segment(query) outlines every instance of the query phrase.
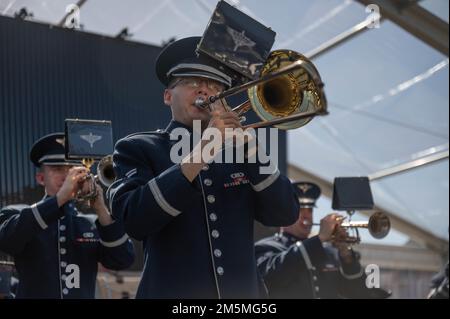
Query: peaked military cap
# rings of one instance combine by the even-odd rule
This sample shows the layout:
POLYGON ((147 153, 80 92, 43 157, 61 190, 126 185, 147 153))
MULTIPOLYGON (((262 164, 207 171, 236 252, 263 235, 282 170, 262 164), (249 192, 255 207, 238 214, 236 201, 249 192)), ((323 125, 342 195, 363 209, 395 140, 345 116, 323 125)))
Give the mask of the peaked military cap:
POLYGON ((294 185, 297 192, 297 194, 299 198, 300 206, 303 208, 310 208, 315 207, 315 205, 316 201, 321 194, 321 191, 318 185, 315 184, 310 182, 294 182, 293 185, 294 185))
POLYGON ((155 71, 157 76, 162 83, 167 86, 174 77, 199 77, 211 79, 222 83, 228 87, 230 87, 232 83, 232 78, 224 72, 224 67, 217 61, 203 54, 198 55, 196 52, 197 47, 202 37, 189 37, 187 38, 181 39, 170 44, 161 52, 156 61, 155 71))
POLYGON ((64 133, 52 133, 41 138, 35 142, 31 149, 30 154, 30 159, 36 167, 40 167, 42 164, 49 165, 80 165, 81 163, 77 161, 71 160, 70 161, 65 159, 65 137, 64 133))

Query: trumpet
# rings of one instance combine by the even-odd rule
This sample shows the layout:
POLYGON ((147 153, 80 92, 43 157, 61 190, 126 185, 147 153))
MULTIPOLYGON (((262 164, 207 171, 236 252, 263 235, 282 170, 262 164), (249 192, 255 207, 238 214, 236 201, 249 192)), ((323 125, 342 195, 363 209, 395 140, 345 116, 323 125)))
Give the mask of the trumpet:
POLYGON ((261 71, 261 78, 230 89, 211 97, 206 101, 200 99, 195 102, 196 107, 207 108, 217 101, 247 90, 249 100, 231 110, 241 116, 252 108, 263 121, 245 126, 243 128, 259 128, 273 126, 285 130, 298 128, 307 124, 317 115, 328 115, 326 98, 323 89, 324 85, 317 70, 311 61, 299 53, 289 50, 279 50, 271 52, 261 71))
POLYGON ((353 229, 356 233, 356 236, 351 236, 347 234, 347 237, 341 241, 351 244, 356 244, 360 243, 361 239, 359 233, 358 228, 364 228, 368 230, 372 237, 377 239, 381 239, 387 236, 390 231, 391 227, 390 220, 388 216, 381 212, 377 212, 370 216, 369 221, 359 222, 361 221, 353 221, 341 224, 340 227, 349 230, 353 229))
POLYGON ((113 168, 113 164, 112 155, 108 155, 108 156, 103 157, 100 161, 97 167, 97 175, 95 176, 102 185, 107 188, 108 187, 115 181, 116 177, 116 175, 113 168))
MULTIPOLYGON (((84 181, 88 180, 89 184, 89 191, 86 193, 84 193, 80 190, 78 191, 76 199, 79 201, 84 201, 91 200, 95 199, 98 195, 96 184, 98 180, 106 189, 115 181, 116 177, 113 167, 112 155, 107 155, 100 160, 97 166, 96 175, 91 174, 87 175, 84 181)), ((88 167, 92 166, 93 160, 88 163, 83 160, 83 164, 88 167)))
MULTIPOLYGON (((391 225, 389 217, 385 214, 381 212, 376 212, 370 216, 369 221, 355 221, 343 222, 338 226, 347 230, 347 235, 344 239, 336 239, 340 242, 343 242, 351 244, 359 244, 361 240, 358 229, 363 228, 368 229, 371 236, 377 239, 381 239, 387 236, 391 229, 391 225), (351 230, 355 231, 356 235, 351 237, 348 233, 351 230)), ((311 224, 320 226, 320 224, 316 223, 311 224)), ((346 218, 341 217, 341 221, 346 218)))

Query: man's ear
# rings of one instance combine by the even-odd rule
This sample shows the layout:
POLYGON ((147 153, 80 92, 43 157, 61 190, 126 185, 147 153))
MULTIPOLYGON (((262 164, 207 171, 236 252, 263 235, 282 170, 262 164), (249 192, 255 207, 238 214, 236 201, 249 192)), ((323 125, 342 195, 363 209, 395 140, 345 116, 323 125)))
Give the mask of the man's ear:
POLYGON ((43 171, 38 171, 35 176, 36 181, 39 185, 44 186, 45 186, 44 183, 44 175, 43 171))
POLYGON ((168 107, 169 106, 171 105, 172 93, 170 89, 165 89, 164 94, 164 105, 165 103, 168 107))

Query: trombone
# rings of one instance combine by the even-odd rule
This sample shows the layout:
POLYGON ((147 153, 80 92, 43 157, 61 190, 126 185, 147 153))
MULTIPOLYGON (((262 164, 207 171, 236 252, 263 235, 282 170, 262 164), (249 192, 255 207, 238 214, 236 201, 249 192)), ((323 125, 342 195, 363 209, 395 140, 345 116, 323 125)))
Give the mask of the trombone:
POLYGON ((200 99, 195 102, 196 106, 205 109, 218 100, 246 91, 249 100, 231 110, 240 116, 252 108, 263 121, 245 126, 244 129, 251 128, 260 128, 272 126, 285 130, 298 128, 307 124, 315 116, 328 114, 326 97, 323 89, 324 85, 317 70, 311 61, 303 55, 291 50, 279 50, 271 52, 261 71, 261 78, 230 89, 211 97, 206 101, 200 99))

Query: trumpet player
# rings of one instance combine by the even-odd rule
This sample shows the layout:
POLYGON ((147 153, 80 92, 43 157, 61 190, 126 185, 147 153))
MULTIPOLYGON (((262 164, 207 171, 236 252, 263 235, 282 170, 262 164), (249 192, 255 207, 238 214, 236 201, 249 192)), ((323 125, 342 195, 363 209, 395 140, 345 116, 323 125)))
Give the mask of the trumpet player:
POLYGON ((125 232, 122 222, 112 218, 105 204, 101 188, 97 184, 98 196, 89 203, 97 215, 84 215, 75 207, 74 202, 77 195, 84 192, 91 186, 87 185, 86 175, 90 172, 77 162, 64 160, 64 133, 54 133, 41 138, 31 148, 30 159, 38 169, 35 181, 45 189, 45 195, 42 200, 31 205, 14 205, 3 208, 0 212, 0 250, 13 256, 19 279, 17 298, 50 298, 55 299, 78 298, 94 298, 98 261, 107 268, 117 270, 124 269, 130 266, 134 259, 132 244, 125 232))
POLYGON ((370 298, 378 298, 387 297, 387 293, 380 289, 368 289, 365 284, 365 274, 356 254, 344 240, 347 235, 345 230, 341 227, 342 217, 336 214, 329 214, 320 221, 320 229, 318 235, 310 237, 311 230, 313 223, 313 210, 315 203, 321 192, 319 187, 313 183, 297 182, 294 186, 298 195, 300 205, 299 218, 294 224, 280 229, 280 232, 271 237, 260 240, 256 243, 255 248, 258 268, 264 280, 269 298, 305 299, 370 298))
POLYGON ((258 298, 260 289, 255 260, 253 241, 253 224, 255 219, 267 225, 280 226, 292 224, 298 217, 298 204, 289 180, 276 169, 269 174, 260 174, 261 163, 217 163, 212 159, 206 162, 201 155, 199 161, 195 161, 195 154, 202 149, 205 140, 204 129, 213 127, 223 138, 225 129, 241 128, 240 122, 236 114, 226 111, 219 101, 213 105, 213 112, 199 108, 195 103, 200 99, 205 100, 231 86, 231 78, 221 70, 221 64, 195 53, 200 37, 192 37, 179 40, 166 47, 156 62, 156 74, 165 87, 164 102, 171 108, 172 120, 165 130, 135 134, 120 140, 116 145, 113 157, 117 180, 109 189, 113 215, 123 216, 128 234, 144 242, 146 262, 137 294, 139 298, 258 298), (188 136, 194 146, 179 163, 171 157, 171 148, 184 136, 188 136), (201 129, 194 131, 196 121, 201 122, 201 129), (202 135, 198 143, 194 143, 196 134, 202 135))

